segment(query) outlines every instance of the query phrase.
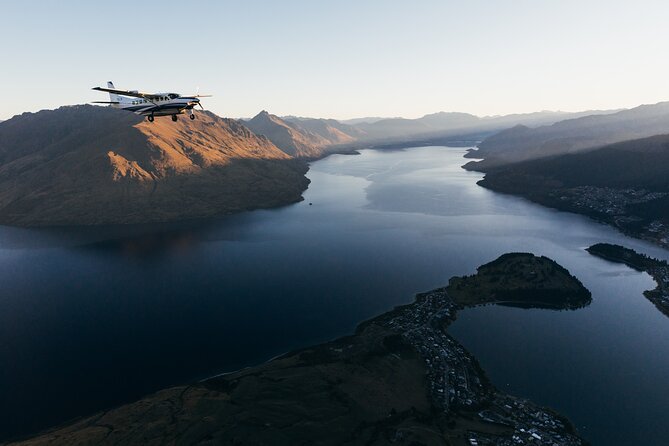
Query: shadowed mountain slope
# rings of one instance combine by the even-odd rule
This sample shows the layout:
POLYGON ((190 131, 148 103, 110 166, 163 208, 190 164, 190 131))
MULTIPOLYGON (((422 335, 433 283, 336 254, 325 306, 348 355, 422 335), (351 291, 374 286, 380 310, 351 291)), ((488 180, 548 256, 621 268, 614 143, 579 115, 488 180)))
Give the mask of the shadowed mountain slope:
POLYGON ((291 158, 265 138, 259 137, 235 120, 221 118, 209 112, 197 113, 197 120, 181 119, 176 123, 168 119, 158 119, 152 124, 130 113, 109 108, 83 105, 19 115, 0 124, 0 223, 19 226, 101 224, 154 222, 203 217, 262 207, 268 207, 298 201, 308 182, 304 175, 307 166, 291 158))
POLYGON ((500 192, 522 196, 538 203, 559 209, 583 214, 607 223, 630 235, 646 239, 665 247, 669 246, 669 135, 660 135, 652 137, 613 144, 595 150, 488 167, 485 178, 478 183, 482 186, 500 192))
POLYGON ((527 161, 497 168, 492 168, 486 176, 484 183, 499 178, 526 178, 530 176, 552 181, 561 187, 573 187, 589 185, 600 187, 626 188, 631 187, 644 188, 656 191, 669 191, 669 135, 659 135, 647 138, 621 142, 590 151, 527 161))
POLYGON ((479 146, 479 150, 471 155, 479 158, 486 158, 483 162, 472 164, 468 167, 478 170, 483 170, 497 165, 591 149, 618 142, 648 137, 669 132, 669 101, 652 105, 645 105, 607 115, 595 115, 561 121, 552 125, 535 128, 519 126, 503 131, 484 140, 479 146))

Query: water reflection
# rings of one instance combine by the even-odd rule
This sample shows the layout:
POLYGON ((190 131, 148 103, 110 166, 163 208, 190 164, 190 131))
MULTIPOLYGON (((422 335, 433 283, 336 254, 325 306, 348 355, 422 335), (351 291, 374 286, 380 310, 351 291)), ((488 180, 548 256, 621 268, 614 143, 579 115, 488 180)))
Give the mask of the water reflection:
POLYGON ((103 255, 118 255, 131 258, 149 258, 177 254, 183 254, 195 248, 196 243, 200 241, 195 233, 188 231, 177 231, 179 232, 159 233, 150 233, 139 236, 129 237, 118 239, 110 239, 79 245, 75 248, 79 250, 97 252, 103 255))

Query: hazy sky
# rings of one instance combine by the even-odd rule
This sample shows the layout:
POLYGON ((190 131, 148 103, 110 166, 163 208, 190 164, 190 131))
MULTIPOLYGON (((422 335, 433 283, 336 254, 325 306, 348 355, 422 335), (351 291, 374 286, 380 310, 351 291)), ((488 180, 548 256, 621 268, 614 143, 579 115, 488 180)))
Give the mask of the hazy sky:
POLYGON ((205 101, 206 107, 223 116, 246 117, 265 109, 275 114, 343 118, 366 116, 395 116, 416 117, 436 111, 463 111, 482 115, 532 111, 545 109, 569 111, 626 107, 669 100, 669 1, 524 0, 298 1, 164 1, 24 1, 0 1, 1 69, 0 120, 22 112, 108 98, 89 89, 112 79, 118 88, 193 93, 197 87, 216 96, 205 101))

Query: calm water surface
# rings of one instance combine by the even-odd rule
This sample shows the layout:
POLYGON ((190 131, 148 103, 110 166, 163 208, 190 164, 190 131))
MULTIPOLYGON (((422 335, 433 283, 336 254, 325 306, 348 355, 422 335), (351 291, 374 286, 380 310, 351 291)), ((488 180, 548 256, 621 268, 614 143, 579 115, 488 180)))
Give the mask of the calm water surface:
POLYGON ((620 243, 667 260, 669 252, 627 237, 583 217, 546 209, 518 198, 493 193, 475 185, 482 175, 461 170, 463 149, 428 147, 392 152, 365 151, 359 156, 336 155, 314 163, 308 175, 312 181, 302 203, 271 211, 259 211, 203 223, 66 230, 28 230, 0 227, 0 439, 36 430, 73 417, 132 400, 155 390, 259 362, 285 351, 350 333, 358 322, 413 299, 415 293, 444 285, 452 275, 472 274, 479 265, 509 251, 527 251, 552 257, 576 275, 593 293, 592 305, 571 313, 487 306, 463 311, 451 330, 478 359, 498 387, 557 409, 572 419, 584 436, 596 445, 666 445, 669 429, 669 322, 640 293, 654 285, 650 276, 592 257, 582 249, 596 242, 620 243))

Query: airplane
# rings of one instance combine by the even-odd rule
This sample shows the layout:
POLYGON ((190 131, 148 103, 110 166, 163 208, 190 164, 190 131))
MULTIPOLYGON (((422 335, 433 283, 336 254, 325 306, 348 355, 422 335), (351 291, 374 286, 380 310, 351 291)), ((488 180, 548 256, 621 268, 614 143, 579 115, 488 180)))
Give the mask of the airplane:
POLYGON ((109 81, 106 88, 100 87, 94 87, 93 90, 108 92, 110 96, 110 101, 95 101, 92 103, 105 104, 110 104, 112 107, 133 112, 140 115, 146 116, 149 122, 153 122, 155 116, 172 116, 172 121, 177 121, 177 115, 188 112, 191 120, 195 119, 193 108, 198 105, 203 109, 199 98, 204 97, 211 97, 211 95, 201 95, 197 94, 188 96, 182 96, 176 93, 144 93, 133 90, 120 90, 115 88, 113 83, 109 81))

